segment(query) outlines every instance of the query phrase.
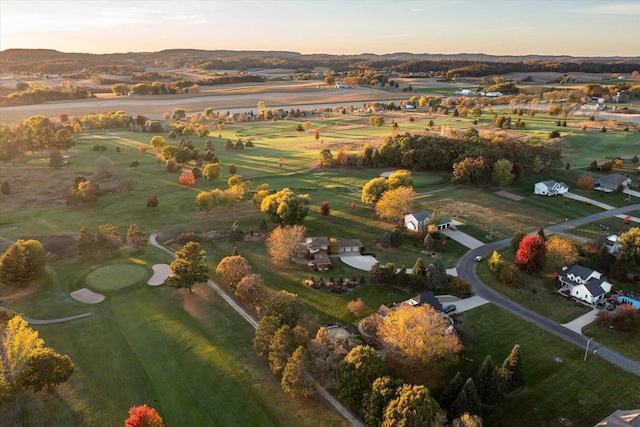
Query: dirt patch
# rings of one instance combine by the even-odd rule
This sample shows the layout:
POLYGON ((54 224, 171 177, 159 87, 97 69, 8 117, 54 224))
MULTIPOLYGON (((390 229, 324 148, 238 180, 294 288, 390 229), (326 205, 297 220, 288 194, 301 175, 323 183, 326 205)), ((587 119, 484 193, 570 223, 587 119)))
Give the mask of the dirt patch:
POLYGON ((21 236, 18 238, 26 240, 31 239, 38 240, 44 247, 47 254, 47 259, 51 262, 77 256, 78 254, 76 236, 74 235, 34 235, 21 236))
POLYGON ((517 195, 503 190, 501 190, 494 193, 496 194, 506 198, 517 201, 519 201, 523 199, 523 197, 517 195))
POLYGON ((9 303, 15 300, 19 300, 40 290, 43 283, 43 280, 34 280, 28 284, 24 287, 17 288, 0 285, 0 296, 2 299, 0 303, 9 303))
POLYGON ((104 295, 94 292, 86 288, 82 288, 78 290, 71 293, 71 297, 81 302, 89 304, 96 304, 101 302, 105 299, 104 295))
POLYGON ((254 232, 253 234, 245 235, 244 237, 244 241, 256 241, 264 239, 270 234, 266 232, 262 232, 256 233, 254 232))

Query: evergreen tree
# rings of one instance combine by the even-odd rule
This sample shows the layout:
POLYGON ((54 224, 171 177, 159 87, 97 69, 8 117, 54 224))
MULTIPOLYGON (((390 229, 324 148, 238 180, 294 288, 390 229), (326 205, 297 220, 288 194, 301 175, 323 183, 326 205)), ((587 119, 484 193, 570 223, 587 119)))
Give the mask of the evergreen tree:
POLYGON ((503 397, 503 388, 501 384, 501 378, 492 361, 491 355, 487 355, 482 365, 478 371, 473 377, 474 382, 478 395, 483 403, 490 405, 499 404, 503 397))
POLYGON ((288 394, 294 397, 301 397, 306 398, 310 397, 314 394, 315 390, 312 383, 306 374, 310 360, 309 351, 303 346, 299 346, 288 360, 283 372, 283 376, 281 382, 282 389, 288 394))
POLYGON ((439 400, 440 406, 447 411, 460 393, 464 385, 460 372, 458 371, 444 389, 439 400))
POLYGON ((510 354, 504 361, 500 373, 507 384, 507 390, 512 391, 525 385, 525 381, 522 361, 521 356, 520 347, 517 343, 513 348, 510 354))
POLYGON ((23 285, 34 279, 44 272, 46 261, 46 253, 44 248, 40 242, 36 240, 24 240, 20 239, 6 250, 0 259, 0 281, 8 285, 23 285))
POLYGON ((382 236, 381 238, 380 245, 384 248, 388 248, 391 244, 391 237, 390 233, 385 231, 382 236))
POLYGON ((472 378, 468 378, 457 398, 452 404, 448 414, 449 419, 452 420, 459 417, 465 413, 468 413, 474 415, 481 415, 482 404, 477 392, 472 378))
POLYGON ((382 423, 384 412, 390 401, 397 397, 397 390, 405 383, 400 379, 395 379, 388 376, 376 378, 372 385, 371 390, 366 392, 363 399, 362 416, 367 426, 372 427, 377 427, 382 423))
POLYGON ((194 284, 204 282, 208 280, 208 267, 205 258, 206 251, 201 248, 200 244, 192 241, 185 244, 183 248, 175 252, 176 258, 169 266, 172 275, 165 280, 165 285, 175 288, 187 287, 191 293, 191 289, 194 284))
POLYGON ((537 233, 543 240, 544 241, 548 240, 547 239, 543 228, 540 228, 537 233))
POLYGON ((522 240, 526 235, 526 233, 520 230, 519 230, 514 233, 511 244, 514 254, 518 250, 520 243, 522 240))

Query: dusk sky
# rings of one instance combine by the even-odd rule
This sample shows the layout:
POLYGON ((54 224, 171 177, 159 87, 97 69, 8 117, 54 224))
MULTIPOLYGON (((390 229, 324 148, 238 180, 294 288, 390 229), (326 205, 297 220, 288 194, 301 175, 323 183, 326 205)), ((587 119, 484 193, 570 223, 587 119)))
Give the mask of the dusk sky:
POLYGON ((420 1, 346 0, 282 1, 272 0, 252 1, 232 0, 210 1, 57 1, 53 0, 33 1, 0 0, 0 50, 12 48, 45 48, 68 52, 103 53, 153 51, 176 48, 244 50, 281 50, 309 53, 343 54, 408 52, 417 53, 481 53, 501 55, 542 54, 584 56, 640 56, 640 0, 580 1, 545 0, 480 1, 444 0, 420 1))

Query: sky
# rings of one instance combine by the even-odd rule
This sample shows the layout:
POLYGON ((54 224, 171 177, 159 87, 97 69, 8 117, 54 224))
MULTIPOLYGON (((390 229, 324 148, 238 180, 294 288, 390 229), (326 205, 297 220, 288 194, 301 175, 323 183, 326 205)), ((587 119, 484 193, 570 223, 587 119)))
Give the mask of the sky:
POLYGON ((45 48, 68 52, 108 53, 147 52, 178 48, 240 50, 282 50, 303 53, 350 54, 371 53, 380 54, 400 52, 444 54, 463 53, 479 53, 504 55, 640 56, 640 0, 535 0, 488 1, 480 0, 240 0, 196 1, 164 0, 147 1, 27 0, 0 0, 0 50, 12 48, 45 48))

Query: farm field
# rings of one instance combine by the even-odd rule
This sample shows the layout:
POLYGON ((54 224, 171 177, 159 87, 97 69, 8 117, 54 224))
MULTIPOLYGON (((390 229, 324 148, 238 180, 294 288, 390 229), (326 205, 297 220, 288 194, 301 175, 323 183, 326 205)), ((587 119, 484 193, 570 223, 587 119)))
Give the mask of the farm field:
MULTIPOLYGON (((293 291, 319 324, 338 322, 355 331, 358 318, 347 309, 348 302, 361 297, 365 303, 364 317, 382 305, 405 300, 412 296, 404 290, 382 285, 363 285, 342 296, 307 288, 301 282, 309 277, 368 277, 368 273, 338 262, 330 272, 318 273, 293 263, 281 268, 273 268, 263 241, 235 242, 227 237, 231 224, 237 220, 246 233, 258 229, 263 216, 248 199, 233 206, 200 213, 194 201, 198 192, 226 188, 231 164, 254 187, 267 182, 272 189, 291 188, 296 194, 308 193, 312 201, 306 221, 307 235, 357 239, 381 262, 411 268, 418 257, 430 262, 421 245, 408 236, 399 248, 383 250, 378 245, 382 234, 394 226, 377 218, 372 207, 359 201, 362 186, 388 169, 318 168, 318 154, 322 149, 360 151, 366 143, 376 146, 392 133, 388 121, 395 120, 402 132, 425 132, 431 119, 436 128, 465 129, 474 120, 437 115, 421 110, 385 113, 386 126, 370 127, 368 113, 336 114, 278 122, 231 123, 203 138, 194 135, 190 138, 202 153, 206 140, 210 140, 221 163, 224 178, 211 182, 199 178, 191 188, 178 184, 178 174, 168 173, 149 145, 150 134, 124 131, 84 132, 66 153, 68 164, 60 169, 48 168, 48 154, 40 153, 0 165, 0 174, 14 190, 11 195, 0 195, 0 246, 3 250, 18 238, 52 235, 74 238, 83 225, 94 231, 102 224, 115 224, 123 234, 130 224, 137 224, 144 232, 169 236, 169 242, 184 230, 208 233, 214 238, 202 243, 213 278, 217 262, 237 249, 264 278, 269 289, 293 291), (123 177, 136 180, 134 189, 100 196, 93 207, 70 209, 65 204, 67 190, 77 176, 92 177, 98 157, 106 156, 114 163, 111 178, 99 181, 101 188, 114 191, 123 177), (252 139, 256 148, 224 150, 224 140, 252 139), (149 194, 158 195, 158 209, 148 209, 144 203, 149 194), (320 203, 329 201, 332 215, 320 215, 320 203), (296 132, 296 125, 308 120, 312 125, 306 132, 296 132), (94 145, 105 145, 105 153, 94 151, 94 145)), ((170 260, 150 247, 144 251, 94 263, 81 262, 73 255, 53 262, 49 281, 18 296, 0 295, 9 306, 33 318, 56 318, 92 310, 93 316, 70 323, 37 326, 47 344, 71 356, 78 368, 71 380, 54 395, 35 399, 24 396, 24 425, 40 425, 46 419, 53 425, 108 425, 121 423, 129 406, 145 402, 157 408, 169 425, 313 425, 321 418, 324 425, 345 425, 319 398, 303 401, 287 398, 265 361, 258 359, 251 345, 253 330, 205 286, 197 286, 192 293, 145 286, 153 264, 170 260), (85 286, 107 296, 103 303, 89 306, 69 298, 69 293, 85 286), (125 283, 110 276, 109 265, 119 265, 117 273, 131 281, 125 283), (185 415, 185 406, 194 409, 185 415)), ((415 172, 416 210, 433 210, 463 223, 458 228, 484 242, 510 238, 516 230, 532 231, 543 226, 601 211, 598 207, 558 198, 540 198, 532 195, 533 183, 551 177, 573 185, 583 171, 574 166, 570 170, 556 169, 520 181, 503 189, 524 198, 516 201, 496 193, 500 188, 451 185, 449 172, 415 172)), ((523 402, 539 402, 534 418, 544 424, 556 417, 543 413, 549 392, 560 402, 575 401, 583 369, 577 362, 581 350, 541 334, 492 307, 473 310, 462 316, 466 332, 473 338, 467 357, 479 360, 490 351, 496 362, 506 355, 515 341, 527 334, 525 361, 533 379, 529 388, 488 414, 487 425, 499 425, 503 418, 525 425, 528 420, 515 410, 523 402), (549 362, 536 346, 556 348, 564 363, 549 362), (565 396, 558 396, 560 385, 570 384, 565 396)), ((585 151, 579 138, 565 140, 572 165, 597 153, 599 163, 616 155, 631 156, 637 148, 637 132, 611 131, 589 140, 589 144, 609 147, 585 151)), ((508 289, 499 290, 524 305, 530 304, 555 321, 569 321, 585 311, 543 290, 544 284, 530 282, 512 295, 508 289)), ((594 378, 608 377, 583 399, 595 404, 583 413, 571 408, 564 415, 580 424, 596 422, 615 402, 598 395, 623 375, 594 357, 594 378)), ((434 250, 448 269, 468 250, 451 239, 434 250)), ((540 113, 523 134, 540 143, 553 128, 550 117, 540 113)), ((479 119, 478 129, 489 134, 493 115, 487 112, 479 119)), ((599 200, 619 207, 628 203, 618 195, 610 194, 599 200)), ((639 386, 632 382, 615 393, 635 393, 639 386)), ((563 405, 548 403, 558 413, 563 405)), ((181 246, 170 242, 172 251, 181 246)))

